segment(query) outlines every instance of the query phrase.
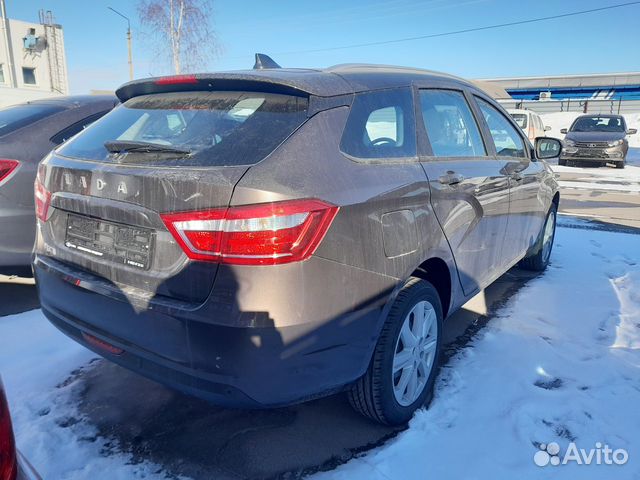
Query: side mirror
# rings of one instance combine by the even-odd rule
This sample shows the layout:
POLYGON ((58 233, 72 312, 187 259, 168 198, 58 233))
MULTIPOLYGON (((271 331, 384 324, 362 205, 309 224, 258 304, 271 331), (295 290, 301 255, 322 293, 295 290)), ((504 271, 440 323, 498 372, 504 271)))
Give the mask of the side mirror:
POLYGON ((562 134, 566 134, 568 133, 568 129, 566 128, 564 128, 560 130, 561 135, 562 134))
POLYGON ((638 131, 637 129, 633 128, 629 129, 628 129, 626 133, 628 134, 626 135, 632 135, 637 133, 638 131))
POLYGON ((559 157, 561 153, 562 149, 562 144, 560 140, 555 138, 547 137, 539 137, 535 139, 535 148, 536 158, 543 160, 548 159, 559 157))
POLYGON ((552 129, 551 126, 545 126, 544 129, 544 131, 550 131, 552 129))

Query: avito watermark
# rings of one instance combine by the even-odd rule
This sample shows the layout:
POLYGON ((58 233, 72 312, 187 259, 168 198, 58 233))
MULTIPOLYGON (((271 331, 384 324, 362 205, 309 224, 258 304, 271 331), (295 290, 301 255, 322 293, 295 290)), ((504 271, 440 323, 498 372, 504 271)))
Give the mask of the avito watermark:
POLYGON ((608 445, 600 442, 595 442, 595 447, 590 449, 580 448, 573 442, 569 443, 565 453, 561 455, 559 443, 551 442, 548 444, 539 444, 539 450, 534 455, 534 463, 541 467, 549 465, 555 466, 573 463, 580 465, 623 465, 628 461, 629 455, 627 451, 621 448, 613 449, 608 445))

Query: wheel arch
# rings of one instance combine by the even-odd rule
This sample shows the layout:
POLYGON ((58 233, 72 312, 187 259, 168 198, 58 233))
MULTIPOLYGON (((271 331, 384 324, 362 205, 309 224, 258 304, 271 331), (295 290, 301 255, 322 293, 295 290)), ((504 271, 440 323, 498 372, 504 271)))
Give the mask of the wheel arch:
POLYGON ((438 292, 442 306, 443 312, 443 317, 446 318, 450 310, 452 290, 452 276, 448 264, 442 259, 438 257, 431 257, 420 264, 411 275, 430 282, 438 292))

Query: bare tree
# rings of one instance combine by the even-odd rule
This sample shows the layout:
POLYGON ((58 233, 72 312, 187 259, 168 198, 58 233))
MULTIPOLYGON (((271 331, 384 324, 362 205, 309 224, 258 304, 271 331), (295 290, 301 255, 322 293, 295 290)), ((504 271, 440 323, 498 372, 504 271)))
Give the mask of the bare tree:
POLYGON ((216 36, 212 27, 213 5, 213 0, 138 0, 138 10, 141 24, 149 30, 148 36, 152 39, 159 58, 169 60, 176 74, 202 67, 219 52, 219 48, 216 36))

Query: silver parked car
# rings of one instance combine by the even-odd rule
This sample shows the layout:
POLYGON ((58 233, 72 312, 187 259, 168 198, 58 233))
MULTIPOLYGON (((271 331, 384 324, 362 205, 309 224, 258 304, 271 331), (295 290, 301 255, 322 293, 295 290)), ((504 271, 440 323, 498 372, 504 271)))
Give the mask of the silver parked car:
POLYGON ((112 109, 117 103, 115 96, 70 96, 39 100, 13 106, 0 110, 0 273, 30 275, 30 263, 35 234, 35 219, 33 185, 36 175, 37 164, 48 152, 82 130, 88 125, 112 109))

